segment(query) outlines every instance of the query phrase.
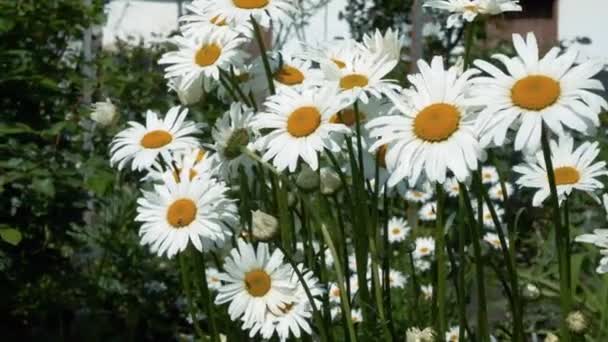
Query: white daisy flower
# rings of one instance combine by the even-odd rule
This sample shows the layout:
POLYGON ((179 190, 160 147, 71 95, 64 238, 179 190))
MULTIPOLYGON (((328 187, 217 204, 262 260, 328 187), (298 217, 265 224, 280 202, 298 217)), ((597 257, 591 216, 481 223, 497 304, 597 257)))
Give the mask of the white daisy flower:
POLYGON ((355 324, 363 322, 363 318, 362 313, 360 309, 353 309, 352 308, 351 313, 352 322, 355 324))
MULTIPOLYGON (((199 102, 203 95, 204 91, 204 81, 202 77, 197 77, 194 81, 187 85, 182 81, 186 78, 180 76, 169 79, 167 84, 168 88, 176 93, 181 104, 185 106, 188 106, 199 102)), ((209 84, 207 88, 212 88, 209 84)))
POLYGON ((410 202, 419 203, 424 203, 431 199, 433 197, 433 193, 425 191, 413 189, 410 189, 406 191, 405 195, 405 199, 410 202))
MULTIPOLYGON (((489 208, 486 203, 484 203, 483 208, 482 219, 484 226, 494 228, 495 226, 494 222, 491 215, 489 208)), ((503 224, 502 223, 502 218, 504 214, 504 210, 496 205, 494 204, 493 206, 496 213, 498 217, 499 223, 503 224)))
POLYGON ((253 111, 245 106, 238 102, 233 102, 229 110, 224 113, 220 119, 216 121, 215 125, 212 131, 212 135, 214 142, 213 148, 218 152, 214 155, 219 165, 219 171, 224 179, 228 181, 238 176, 238 171, 241 166, 247 173, 254 163, 249 157, 242 153, 242 149, 246 148, 250 150, 255 150, 254 134, 251 129, 251 125, 254 115, 253 111))
POLYGON ((482 170, 481 171, 481 176, 483 184, 494 184, 498 182, 499 182, 499 176, 498 172, 494 166, 483 166, 482 170))
POLYGON ((422 330, 416 327, 412 327, 407 330, 406 335, 406 342, 431 342, 435 341, 434 335, 435 334, 432 328, 428 327, 422 330))
POLYGON ((333 267, 334 261, 333 254, 332 254, 330 249, 326 249, 324 252, 325 265, 329 268, 329 267, 333 267))
MULTIPOLYGON (((558 144, 555 140, 550 142, 552 164, 554 169, 555 181, 560 204, 575 189, 583 191, 600 201, 592 192, 604 187, 602 183, 595 178, 608 174, 605 161, 593 162, 600 152, 598 142, 593 143, 585 142, 574 150, 574 142, 571 136, 561 136, 558 144)), ((515 166, 513 170, 522 176, 516 181, 520 188, 526 187, 538 189, 533 198, 533 206, 539 206, 550 194, 550 188, 542 151, 538 151, 535 156, 536 160, 522 165, 515 166)))
POLYGON ((141 181, 163 182, 164 178, 172 175, 177 182, 179 182, 180 173, 184 170, 188 172, 190 180, 198 177, 203 174, 209 174, 213 177, 217 172, 217 164, 209 152, 202 148, 192 148, 194 149, 180 150, 171 153, 171 158, 163 162, 155 162, 148 171, 148 173, 141 181))
POLYGON ((480 156, 481 151, 474 128, 473 113, 468 110, 468 103, 465 94, 469 87, 469 78, 477 72, 472 69, 461 74, 453 67, 445 71, 441 57, 434 57, 430 66, 422 60, 417 63, 421 74, 412 75, 408 77, 414 88, 404 91, 404 95, 389 95, 400 113, 377 118, 367 124, 372 136, 381 138, 370 147, 372 151, 385 144, 389 145, 386 157, 388 168, 392 173, 387 186, 394 186, 406 177, 409 181, 410 186, 414 186, 423 175, 432 183, 436 182, 445 183, 447 170, 452 171, 459 181, 464 182, 477 167, 477 161, 480 156))
POLYGON ((227 70, 233 65, 237 66, 242 64, 243 59, 247 57, 247 53, 240 47, 246 40, 234 32, 213 30, 204 30, 190 36, 176 36, 172 39, 177 46, 178 50, 165 53, 157 63, 169 65, 165 68, 165 78, 182 77, 181 83, 183 87, 188 87, 199 78, 211 78, 215 80, 219 80, 220 74, 220 69, 227 70))
MULTIPOLYGON (((313 68, 311 61, 294 57, 286 53, 279 53, 271 59, 271 68, 275 87, 279 92, 284 87, 286 87, 320 85, 323 79, 323 76, 320 70, 313 68)), ((263 88, 267 90, 268 86, 265 72, 263 82, 264 80, 263 88)))
POLYGON ((421 272, 425 272, 431 269, 431 263, 429 260, 421 259, 418 259, 414 260, 414 266, 417 271, 421 272))
POLYGON ((480 3, 481 13, 491 15, 497 15, 506 12, 515 12, 522 11, 522 7, 519 4, 519 0, 479 0, 480 3))
POLYGON ((334 61, 322 63, 320 68, 323 72, 325 81, 339 88, 341 94, 348 98, 350 103, 360 100, 360 102, 367 103, 370 99, 369 95, 377 98, 381 98, 383 94, 399 90, 399 86, 392 80, 384 79, 394 68, 397 64, 397 60, 390 60, 385 56, 379 59, 375 56, 368 53, 360 52, 348 59, 342 67, 334 61))
POLYGON ((447 21, 447 27, 450 28, 458 25, 464 20, 471 22, 479 15, 496 15, 505 12, 516 11, 520 11, 523 9, 518 4, 519 0, 430 0, 425 3, 424 6, 447 11, 451 13, 447 21))
MULTIPOLYGON (((328 295, 330 303, 338 304, 341 303, 341 293, 338 284, 334 282, 330 284, 329 289, 328 295)), ((351 297, 355 295, 359 288, 358 280, 356 275, 352 275, 349 279, 349 282, 351 297)), ((346 283, 345 286, 346 289, 346 283)))
POLYGON ((436 202, 428 202, 421 207, 418 212, 419 219, 423 221, 434 221, 436 218, 436 202))
POLYGON ((213 5, 214 1, 210 0, 195 0, 191 3, 184 6, 190 13, 179 18, 180 22, 184 23, 179 29, 186 35, 192 35, 205 30, 229 31, 237 33, 242 33, 250 36, 252 32, 251 24, 247 22, 243 23, 238 23, 233 20, 232 22, 229 21, 227 15, 216 14, 212 15, 208 8, 213 5))
POLYGON ((398 30, 393 31, 390 27, 383 35, 380 30, 377 29, 373 34, 366 33, 363 37, 362 49, 366 49, 371 55, 375 55, 379 60, 386 56, 388 60, 394 60, 399 61, 401 54, 401 48, 404 44, 404 37, 400 35, 398 30))
POLYGON ((340 149, 339 145, 333 140, 336 133, 347 133, 351 132, 345 125, 332 123, 328 120, 334 114, 343 108, 343 104, 335 88, 317 88, 297 89, 286 87, 279 94, 269 97, 265 104, 266 112, 257 113, 251 125, 255 130, 273 129, 258 140, 259 146, 264 151, 263 159, 267 161, 272 159, 275 167, 280 171, 287 169, 291 172, 295 171, 301 157, 313 170, 317 170, 319 163, 317 153, 322 151, 326 148, 336 152, 340 149))
POLYGON ((293 297, 297 286, 291 280, 293 270, 290 265, 283 263, 283 254, 277 249, 270 255, 267 243, 258 243, 256 251, 251 244, 239 239, 237 243, 238 247, 231 249, 230 256, 226 257, 224 265, 225 273, 220 273, 219 278, 225 283, 219 290, 214 303, 219 305, 230 302, 228 313, 233 321, 240 318, 245 326, 251 326, 255 323, 263 323, 266 318, 267 310, 277 316, 281 315, 289 303, 293 303, 297 298, 293 297))
POLYGON ((457 326, 452 326, 445 334, 445 338, 446 342, 458 342, 459 340, 460 328, 457 326))
POLYGON ((454 198, 459 196, 460 191, 460 187, 459 183, 457 179, 453 177, 448 177, 443 185, 445 191, 448 195, 450 197, 454 198))
MULTIPOLYGON (((312 330, 309 322, 311 320, 313 313, 312 307, 303 286, 295 272, 293 272, 291 280, 293 284, 297 284, 294 295, 295 301, 286 305, 281 311, 281 315, 276 315, 267 310, 266 319, 263 323, 256 322, 251 329, 249 336, 254 337, 259 332, 264 339, 269 339, 276 333, 280 341, 286 341, 292 335, 296 338, 300 338, 303 332, 308 334, 312 334, 312 330)), ((317 278, 309 271, 304 268, 303 265, 298 265, 301 272, 312 297, 314 298, 316 307, 319 308, 322 303, 318 298, 323 294, 323 290, 317 278)))
MULTIPOLYGON (((499 236, 495 233, 489 233, 489 232, 484 235, 483 240, 490 244, 493 248, 497 250, 501 250, 502 248, 499 236)), ((509 246, 509 242, 507 239, 506 244, 507 242, 507 247, 509 246)))
MULTIPOLYGON (((255 102, 262 98, 258 92, 257 94, 255 87, 258 82, 255 77, 257 77, 255 70, 257 67, 257 63, 260 62, 259 58, 248 64, 244 64, 236 66, 231 66, 230 72, 234 72, 234 80, 244 96, 246 96, 249 100, 252 96, 255 102)), ((222 83, 217 88, 217 95, 220 100, 227 104, 232 104, 235 100, 229 90, 226 89, 222 83)), ((267 77, 265 75, 261 75, 264 79, 267 77)), ((234 95, 238 97, 238 94, 234 95)), ((243 100, 239 98, 238 100, 243 100)))
POLYGON ((185 121, 188 110, 177 106, 170 109, 164 119, 159 119, 157 113, 147 110, 145 126, 133 121, 128 123, 130 127, 122 131, 115 136, 110 145, 111 165, 117 165, 120 171, 127 163, 131 162, 131 169, 140 171, 151 167, 160 154, 166 161, 171 159, 170 152, 198 147, 198 141, 190 135, 200 133, 199 125, 191 121, 185 121))
POLYGON ((434 254, 435 248, 435 240, 431 237, 423 237, 415 239, 415 249, 413 253, 413 258, 418 259, 429 256, 434 254))
POLYGON ((206 277, 208 288, 212 290, 218 290, 222 285, 220 278, 218 277, 220 273, 216 268, 212 267, 208 267, 205 271, 206 273, 206 277))
POLYGON ((600 248, 600 252, 603 256, 597 268, 596 267, 596 272, 600 274, 608 273, 608 229, 595 229, 592 234, 583 234, 576 237, 575 240, 576 242, 589 243, 594 245, 600 248))
POLYGON ((164 184, 156 184, 153 191, 142 190, 143 196, 138 199, 137 215, 135 220, 142 223, 139 233, 142 245, 149 244, 152 251, 160 256, 166 253, 167 257, 171 258, 179 252, 185 250, 190 241, 198 251, 207 251, 215 247, 221 247, 224 243, 233 233, 230 227, 235 225, 237 221, 237 208, 233 201, 226 197, 227 187, 222 183, 215 180, 209 174, 204 173, 191 180, 189 170, 181 170, 178 182, 173 175, 164 176, 164 184))
POLYGON ((403 273, 399 271, 391 269, 389 272, 389 286, 392 288, 399 288, 403 289, 405 287, 407 280, 403 273))
MULTIPOLYGON (((498 183, 489 188, 489 195, 491 199, 498 201, 502 201, 504 200, 504 196, 501 184, 499 183, 498 183)), ((507 192, 507 196, 511 196, 513 193, 513 187, 510 183, 506 182, 505 183, 505 188, 507 192)))
POLYGON ((559 48, 553 48, 543 58, 539 58, 537 42, 533 33, 528 33, 526 42, 520 35, 513 35, 513 44, 519 56, 512 58, 500 54, 493 56, 506 66, 507 74, 491 64, 482 60, 475 61, 476 66, 486 72, 490 76, 476 78, 474 82, 480 86, 473 88, 474 102, 485 107, 479 114, 477 127, 481 133, 481 143, 485 146, 493 143, 498 146, 502 146, 509 128, 519 126, 513 146, 517 150, 525 149, 534 152, 539 148, 541 139, 541 130, 543 123, 558 136, 564 135, 564 127, 586 134, 592 127, 600 125, 598 116, 602 109, 608 109, 608 103, 600 96, 589 90, 604 90, 602 83, 592 77, 602 70, 602 63, 591 60, 577 66, 573 66, 579 53, 572 49, 561 56, 559 48))
MULTIPOLYGON (((392 104, 384 98, 379 99, 377 98, 370 98, 367 103, 358 103, 357 107, 361 131, 365 131, 365 127, 364 124, 377 117, 387 115, 392 108, 392 104)), ((353 103, 330 117, 330 122, 343 124, 355 131, 357 114, 353 103)))
POLYGON ((397 242, 404 241, 408 235, 411 229, 408 225, 406 220, 400 217, 392 217, 388 223, 388 240, 393 243, 397 242))
POLYGON ((108 97, 106 100, 101 102, 96 102, 91 106, 93 111, 90 115, 91 119, 96 122, 102 126, 108 126, 115 122, 118 116, 116 107, 108 97))
POLYGON ((209 5, 205 9, 209 16, 218 20, 227 20, 228 22, 242 24, 250 20, 250 17, 253 17, 259 25, 266 28, 270 27, 272 22, 284 24, 288 22, 295 15, 296 9, 292 1, 286 0, 218 0, 214 1, 209 1, 209 5))
POLYGON ((425 300, 431 300, 433 296, 433 289, 432 285, 422 285, 420 288, 421 291, 425 300))
POLYGON ((359 43, 352 39, 344 39, 342 40, 337 40, 321 43, 316 46, 308 45, 303 45, 301 56, 303 59, 307 59, 317 63, 320 65, 331 63, 335 64, 340 69, 345 68, 354 58, 358 54, 362 53, 361 47, 359 43))

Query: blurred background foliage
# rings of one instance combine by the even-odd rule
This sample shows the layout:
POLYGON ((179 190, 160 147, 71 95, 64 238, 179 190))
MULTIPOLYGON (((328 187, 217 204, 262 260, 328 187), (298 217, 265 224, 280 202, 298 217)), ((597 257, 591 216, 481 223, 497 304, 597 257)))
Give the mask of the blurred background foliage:
MULTIPOLYGON (((139 246, 138 225, 133 222, 138 191, 137 176, 111 170, 108 159, 108 143, 120 127, 98 127, 89 119, 90 105, 83 96, 86 87, 95 101, 110 98, 117 106, 122 121, 141 120, 147 108, 162 112, 177 103, 177 96, 169 93, 161 70, 155 61, 170 47, 162 44, 145 44, 134 39, 118 42, 113 50, 100 52, 88 63, 83 55, 82 42, 85 29, 104 22, 102 0, 96 0, 88 7, 80 0, 0 0, 0 215, 0 327, 3 331, 3 340, 30 340, 53 341, 77 340, 98 341, 175 340, 191 332, 174 260, 160 259, 139 246), (94 85, 85 76, 86 68, 93 68, 98 76, 94 85)), ((522 271, 522 284, 529 282, 539 287, 544 297, 531 299, 527 306, 527 324, 542 327, 556 320, 557 273, 548 212, 528 208, 520 218, 518 263, 522 271)), ((598 253, 592 248, 575 244, 573 279, 578 286, 577 305, 590 315, 608 319, 608 282, 594 273, 598 253)), ((399 1, 352 1, 343 12, 356 36, 376 28, 404 28, 408 7, 399 1)), ((577 196, 571 205, 575 212, 572 219, 577 234, 606 223, 596 203, 587 197, 577 196)), ((461 35, 458 31, 448 33, 453 39, 427 38, 424 53, 449 55, 461 35)), ((191 110, 198 121, 209 121, 221 113, 219 102, 210 97, 191 110)), ((505 319, 501 314, 506 303, 503 295, 497 292, 494 311, 496 324, 505 319)), ((512 153, 508 150, 497 156, 504 172, 513 161, 512 153)), ((487 253, 488 266, 501 265, 495 254, 487 253)), ((474 52, 475 57, 487 57, 494 51, 480 49, 474 52)), ((603 127, 594 138, 607 146, 603 127)), ((530 202, 527 193, 513 207, 521 207, 530 202)), ((395 305, 396 317, 408 311, 406 307, 395 305)), ((402 66, 395 77, 404 80, 406 67, 402 66)), ((608 159, 607 149, 603 148, 602 159, 608 159)), ((478 38, 483 40, 485 32, 480 28, 478 38)))

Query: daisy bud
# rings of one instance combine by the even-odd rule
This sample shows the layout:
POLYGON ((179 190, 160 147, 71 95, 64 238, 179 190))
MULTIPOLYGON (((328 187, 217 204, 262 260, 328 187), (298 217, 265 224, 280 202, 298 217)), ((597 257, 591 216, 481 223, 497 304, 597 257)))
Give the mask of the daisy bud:
POLYGON ((588 321, 584 314, 580 311, 573 311, 567 316, 566 320, 569 330, 577 334, 583 334, 588 327, 588 321))
POLYGON ((522 294, 526 299, 531 300, 535 300, 539 298, 541 294, 539 289, 536 285, 532 283, 529 283, 524 286, 522 290, 522 294))
POLYGON ((318 173, 307 166, 304 166, 297 176, 296 181, 297 186, 304 190, 313 191, 319 187, 320 182, 318 173))
POLYGON ((108 97, 105 102, 98 102, 92 105, 93 112, 91 113, 90 118, 102 126, 108 126, 112 124, 117 117, 117 113, 116 108, 112 103, 108 97))
POLYGON ((273 238, 276 234, 278 230, 278 221, 275 217, 263 212, 259 210, 255 210, 257 211, 252 211, 252 233, 254 238, 263 241, 267 241, 273 238))
POLYGON ((321 177, 320 182, 320 190, 322 194, 326 195, 330 195, 336 192, 342 186, 341 181, 337 173, 331 169, 326 167, 321 169, 320 174, 321 177))
POLYGON ((229 159, 234 159, 242 154, 242 148, 247 146, 249 142, 249 132, 245 129, 239 129, 234 131, 228 140, 225 147, 224 152, 224 156, 229 159))
POLYGON ((544 341, 545 342, 558 342, 559 340, 559 339, 556 335, 552 333, 548 333, 545 338, 544 341))

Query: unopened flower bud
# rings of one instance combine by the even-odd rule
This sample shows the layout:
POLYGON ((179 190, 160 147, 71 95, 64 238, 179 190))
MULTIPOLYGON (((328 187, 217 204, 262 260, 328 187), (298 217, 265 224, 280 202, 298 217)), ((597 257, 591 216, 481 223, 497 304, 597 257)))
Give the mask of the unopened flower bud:
POLYGON ((569 330, 577 334, 581 334, 585 332, 588 327, 588 321, 584 314, 580 311, 573 311, 567 316, 566 321, 569 330))
POLYGON ((318 173, 309 167, 305 165, 298 174, 296 181, 297 186, 304 190, 312 191, 318 188, 320 182, 318 173))
POLYGON ((273 216, 258 210, 255 211, 252 211, 252 232, 253 238, 260 240, 265 241, 272 239, 276 234, 278 230, 278 220, 273 216))
POLYGON ((203 78, 201 77, 197 78, 196 80, 189 85, 186 86, 181 77, 177 77, 170 80, 168 86, 175 91, 182 105, 186 106, 194 104, 200 101, 202 97, 203 93, 203 78))
POLYGON ((522 292, 523 297, 529 300, 535 300, 539 298, 541 294, 540 290, 535 284, 531 283, 528 283, 523 287, 522 292))
POLYGON ((321 193, 326 195, 330 195, 336 192, 341 186, 341 181, 337 173, 329 168, 325 167, 320 170, 320 189, 321 193))
POLYGON ((108 126, 112 124, 116 120, 117 116, 117 111, 115 106, 108 97, 105 102, 98 102, 92 105, 93 112, 91 113, 90 118, 102 126, 108 126))

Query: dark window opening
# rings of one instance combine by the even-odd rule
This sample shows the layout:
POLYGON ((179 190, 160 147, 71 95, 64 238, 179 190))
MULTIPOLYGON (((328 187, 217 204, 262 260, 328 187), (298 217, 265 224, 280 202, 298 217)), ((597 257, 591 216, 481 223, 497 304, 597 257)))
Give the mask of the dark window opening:
POLYGON ((504 14, 507 19, 538 18, 552 18, 554 14, 555 0, 520 0, 520 4, 522 7, 522 12, 508 12, 504 14))

